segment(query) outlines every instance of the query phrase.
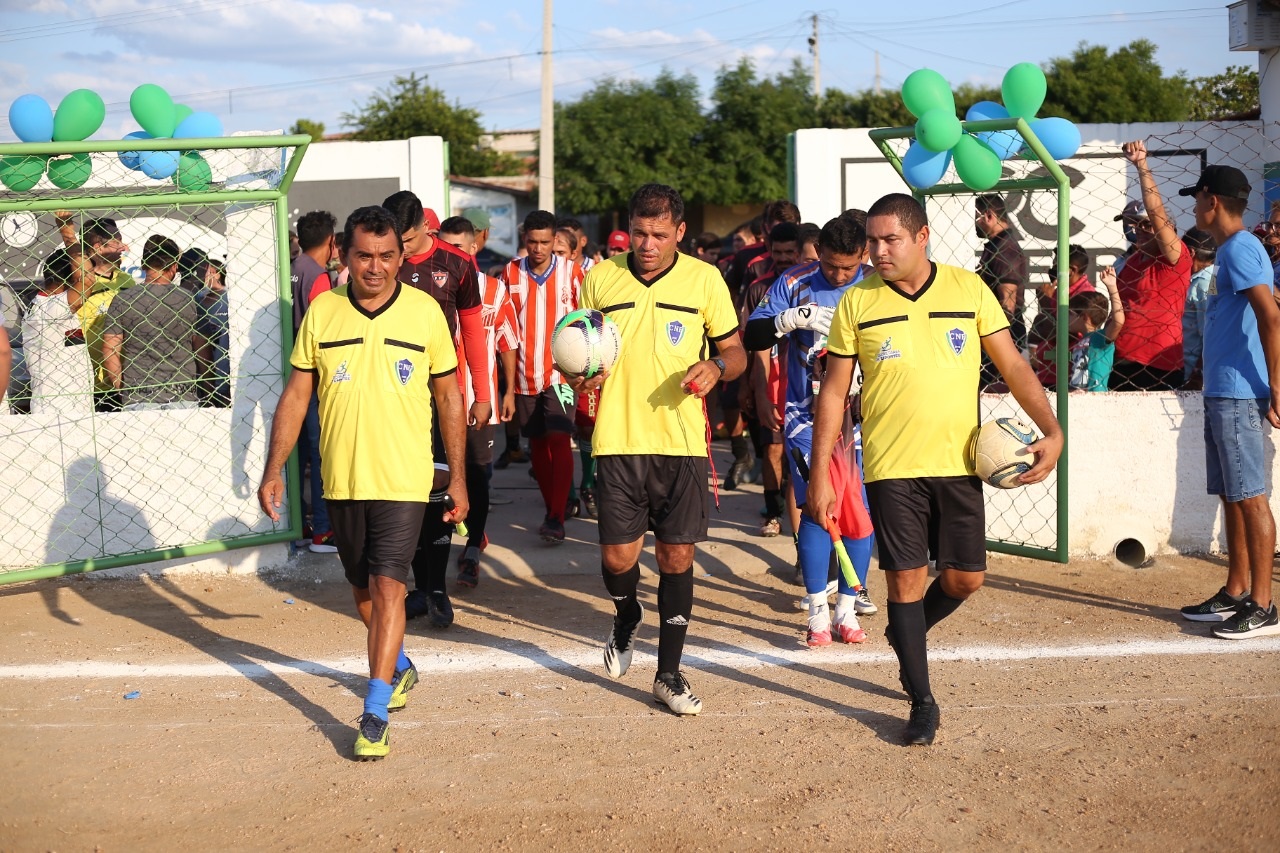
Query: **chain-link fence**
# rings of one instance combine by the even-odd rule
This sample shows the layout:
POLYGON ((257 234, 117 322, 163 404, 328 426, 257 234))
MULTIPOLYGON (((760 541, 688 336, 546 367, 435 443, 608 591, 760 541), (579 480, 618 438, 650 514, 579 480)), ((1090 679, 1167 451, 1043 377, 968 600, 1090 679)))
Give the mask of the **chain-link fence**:
POLYGON ((0 297, 16 366, 0 419, 0 521, 0 582, 223 550, 297 537, 300 525, 297 500, 290 500, 290 524, 274 525, 260 513, 254 491, 265 460, 270 413, 282 388, 284 361, 291 331, 287 305, 288 235, 283 194, 296 167, 298 138, 257 137, 222 140, 150 140, 151 152, 117 151, 108 143, 64 143, 60 156, 46 157, 57 144, 0 146, 0 277, 0 297), (208 172, 188 179, 155 177, 165 170, 130 168, 151 157, 189 169, 196 146, 208 172), (13 178, 15 165, 37 170, 43 161, 44 177, 32 186, 13 178), (81 162, 83 181, 66 181, 60 162, 81 162))

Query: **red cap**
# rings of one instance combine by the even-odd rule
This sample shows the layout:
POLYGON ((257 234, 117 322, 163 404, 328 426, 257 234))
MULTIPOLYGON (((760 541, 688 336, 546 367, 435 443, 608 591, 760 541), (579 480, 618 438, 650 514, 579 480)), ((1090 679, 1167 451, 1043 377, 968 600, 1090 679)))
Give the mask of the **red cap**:
POLYGON ((625 250, 629 250, 630 246, 630 239, 628 233, 619 230, 615 230, 608 235, 607 242, 608 248, 616 248, 625 250))
POLYGON ((440 228, 441 222, 437 214, 432 209, 424 207, 423 210, 424 220, 424 224, 426 231, 433 234, 438 232, 440 228))

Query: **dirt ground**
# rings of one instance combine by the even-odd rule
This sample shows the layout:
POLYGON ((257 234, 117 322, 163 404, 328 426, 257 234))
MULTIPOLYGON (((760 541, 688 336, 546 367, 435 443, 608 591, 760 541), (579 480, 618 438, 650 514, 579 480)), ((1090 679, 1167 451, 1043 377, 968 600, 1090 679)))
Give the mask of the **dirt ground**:
MULTIPOLYGON (((649 552, 641 594, 649 614, 631 671, 618 682, 606 678, 599 658, 611 611, 600 581, 594 522, 569 521, 570 542, 553 548, 535 539, 539 499, 523 468, 512 467, 495 482, 509 503, 495 508, 480 588, 454 595, 457 623, 443 632, 412 623, 406 645, 424 678, 392 721, 392 755, 379 763, 357 763, 348 758, 364 685, 363 637, 335 556, 302 554, 285 572, 263 577, 159 576, 125 579, 86 576, 0 588, 0 743, 7 769, 0 778, 0 850, 527 850, 803 850, 1280 849, 1280 637, 1228 642, 1178 618, 1176 608, 1215 591, 1225 571, 1218 558, 1164 558, 1140 571, 1103 560, 1056 565, 993 555, 987 586, 930 636, 933 686, 943 711, 939 739, 931 749, 899 745, 907 708, 883 633, 884 613, 862 619, 870 638, 862 645, 806 649, 789 538, 756 538, 758 487, 729 496, 698 559, 697 599, 684 667, 705 708, 698 718, 677 718, 652 702, 657 584, 649 552)), ((871 597, 883 606, 883 582, 872 574, 871 597)))

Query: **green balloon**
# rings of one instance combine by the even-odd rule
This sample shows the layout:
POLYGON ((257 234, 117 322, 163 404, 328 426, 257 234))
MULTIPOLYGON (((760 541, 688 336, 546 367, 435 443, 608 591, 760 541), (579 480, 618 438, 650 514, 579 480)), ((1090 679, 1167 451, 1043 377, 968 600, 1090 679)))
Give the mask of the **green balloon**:
POLYGON ((954 114, 955 110, 954 97, 948 83, 941 74, 930 69, 920 69, 911 73, 903 83, 901 93, 904 104, 912 115, 921 118, 932 109, 944 108, 954 114))
POLYGON ((101 126, 105 117, 105 105, 99 94, 87 89, 78 89, 69 93, 62 100, 55 111, 53 141, 80 141, 95 133, 101 126))
POLYGON ((989 146, 972 135, 965 132, 953 150, 953 158, 957 174, 967 187, 980 192, 988 190, 995 186, 1001 178, 1002 167, 999 157, 989 146))
POLYGON ((51 159, 48 164, 47 171, 50 182, 60 189, 75 189, 83 186, 88 180, 92 172, 92 163, 91 156, 87 153, 79 153, 67 157, 51 159))
POLYGON ((916 138, 923 147, 930 151, 937 153, 948 151, 956 145, 963 133, 960 121, 950 109, 939 107, 929 111, 920 117, 915 126, 916 138))
POLYGON ((171 137, 176 126, 176 108, 171 98, 165 90, 154 84, 143 84, 135 89, 130 98, 130 106, 132 115, 145 131, 155 138, 166 138, 171 137))
POLYGON ((1034 117, 1043 104, 1047 89, 1047 82, 1044 74, 1040 67, 1032 63, 1024 62, 1013 66, 1005 75, 1002 82, 1002 94, 1003 102, 1010 115, 1028 120, 1034 117))
POLYGON ((210 166, 200 154, 196 152, 189 151, 182 153, 178 168, 174 176, 174 182, 178 189, 184 192, 203 192, 210 187, 212 180, 212 174, 210 166))
POLYGON ((47 157, 35 155, 17 155, 13 156, 0 157, 0 183, 10 190, 16 192, 25 192, 31 189, 39 182, 45 171, 47 161, 47 157))
POLYGON ((193 110, 192 108, 184 104, 175 104, 175 129, 188 116, 192 114, 193 110))

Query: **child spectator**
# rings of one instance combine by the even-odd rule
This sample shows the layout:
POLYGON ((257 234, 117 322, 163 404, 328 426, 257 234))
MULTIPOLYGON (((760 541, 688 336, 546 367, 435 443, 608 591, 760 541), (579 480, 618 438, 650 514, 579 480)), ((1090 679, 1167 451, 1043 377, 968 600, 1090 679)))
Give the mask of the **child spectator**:
POLYGON ((1110 316, 1108 316, 1107 298, 1095 291, 1086 291, 1072 297, 1069 302, 1069 331, 1073 338, 1078 337, 1070 351, 1069 385, 1071 389, 1095 392, 1107 391, 1115 355, 1115 341, 1124 325, 1125 317, 1123 305, 1118 292, 1116 275, 1113 267, 1105 267, 1100 275, 1100 281, 1106 286, 1110 299, 1110 316))
MULTIPOLYGON (((1032 327, 1032 339, 1037 342, 1052 341, 1056 336, 1057 283, 1058 258, 1055 248, 1048 271, 1048 282, 1039 288, 1038 297, 1038 312, 1032 327)), ((1095 287, 1088 278, 1089 258, 1087 251, 1081 245, 1073 244, 1068 247, 1068 278, 1070 282, 1068 298, 1073 297, 1081 293, 1094 291, 1095 287)))
POLYGON ((1212 291, 1216 270, 1216 247, 1209 232, 1193 228, 1184 233, 1183 240, 1192 253, 1192 274, 1182 319, 1184 362, 1184 390, 1198 390, 1202 389, 1201 364, 1203 345, 1203 335, 1209 296, 1212 291))

